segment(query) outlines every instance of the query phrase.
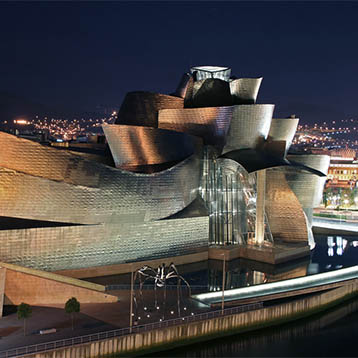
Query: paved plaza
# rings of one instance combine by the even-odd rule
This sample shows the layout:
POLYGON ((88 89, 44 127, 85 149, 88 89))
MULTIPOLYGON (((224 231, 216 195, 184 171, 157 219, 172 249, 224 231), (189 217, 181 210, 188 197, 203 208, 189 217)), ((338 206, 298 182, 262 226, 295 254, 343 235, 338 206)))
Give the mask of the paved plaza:
MULTIPOLYGON (((120 302, 114 303, 90 304, 81 304, 80 313, 75 314, 74 329, 72 331, 70 315, 65 313, 63 306, 53 307, 32 307, 32 317, 26 321, 26 337, 23 333, 23 320, 18 320, 16 311, 6 315, 0 320, 0 351, 30 345, 101 332, 115 329, 128 327, 130 314, 130 290, 119 290, 109 292, 118 296, 120 302), (57 333, 41 335, 39 330, 55 328, 57 333)), ((157 289, 157 302, 155 302, 154 290, 143 290, 141 297, 139 290, 135 290, 135 295, 137 302, 137 307, 133 302, 133 325, 140 325, 150 323, 207 312, 210 308, 188 297, 187 290, 183 288, 178 300, 177 289, 167 289, 166 294, 166 299, 164 303, 164 289, 157 289)))

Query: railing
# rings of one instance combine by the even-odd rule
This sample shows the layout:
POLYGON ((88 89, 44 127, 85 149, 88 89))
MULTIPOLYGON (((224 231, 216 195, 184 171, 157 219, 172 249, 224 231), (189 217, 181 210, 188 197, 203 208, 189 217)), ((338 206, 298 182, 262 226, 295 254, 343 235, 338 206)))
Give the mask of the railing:
POLYGON ((0 351, 0 358, 21 357, 31 354, 42 352, 93 342, 136 333, 144 332, 167 327, 193 322, 211 319, 217 317, 230 315, 249 311, 262 308, 264 303, 260 302, 258 303, 236 307, 220 310, 212 311, 195 315, 152 323, 136 326, 102 332, 76 337, 43 343, 17 348, 11 349, 4 351, 0 351))
MULTIPOLYGON (((132 285, 128 284, 112 284, 114 285, 109 285, 105 286, 105 289, 108 293, 108 291, 119 290, 130 290, 132 285)), ((208 290, 208 286, 206 285, 190 285, 190 287, 191 291, 195 291, 208 290)), ((154 284, 150 285, 147 284, 142 286, 142 290, 154 290, 154 284)), ((170 285, 166 285, 166 289, 171 290, 177 289, 177 285, 171 284, 170 285)), ((139 284, 136 284, 132 286, 134 290, 139 290, 140 286, 139 284)), ((185 285, 181 285, 180 287, 185 289, 189 288, 185 285)))

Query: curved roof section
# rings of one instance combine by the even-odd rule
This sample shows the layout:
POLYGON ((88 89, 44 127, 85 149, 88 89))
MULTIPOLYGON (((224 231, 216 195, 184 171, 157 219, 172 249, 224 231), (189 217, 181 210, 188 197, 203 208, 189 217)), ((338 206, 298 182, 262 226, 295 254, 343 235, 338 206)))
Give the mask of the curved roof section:
MULTIPOLYGON (((319 177, 303 171, 299 172, 295 171, 295 172, 288 168, 285 170, 286 174, 286 178, 291 188, 297 197, 304 209, 311 209, 319 205, 321 201, 326 178, 325 176, 319 177)), ((313 169, 326 175, 329 167, 330 157, 326 155, 307 155, 289 155, 287 156, 290 161, 313 169)))
POLYGON ((228 152, 220 156, 220 158, 225 158, 230 159, 238 163, 245 168, 245 170, 249 173, 264 169, 280 166, 287 166, 291 164, 288 161, 282 158, 271 155, 271 154, 250 148, 246 148, 228 152))
POLYGON ((232 97, 233 104, 252 104, 256 103, 256 101, 260 86, 263 78, 262 77, 258 78, 245 78, 235 79, 230 82, 230 90, 232 97))
POLYGON ((115 123, 117 124, 134 125, 141 126, 158 127, 158 110, 166 108, 184 108, 184 99, 178 97, 155 93, 140 91, 135 92, 128 92, 119 111, 118 117, 115 123))
POLYGON ((271 124, 268 137, 268 141, 285 141, 285 155, 287 152, 292 143, 298 124, 300 118, 272 118, 271 124))
POLYGON ((190 69, 191 73, 196 76, 195 80, 202 80, 211 78, 215 78, 227 81, 230 79, 231 73, 231 69, 227 67, 213 66, 195 66, 190 69))
POLYGON ((116 167, 128 170, 139 166, 159 164, 164 163, 183 160, 193 154, 201 141, 199 138, 186 134, 162 129, 138 126, 118 125, 103 125, 102 127, 111 151, 116 167))
POLYGON ((289 154, 287 157, 290 161, 298 163, 319 171, 325 175, 327 175, 330 163, 330 156, 326 155, 306 154, 289 154))
POLYGON ((89 224, 109 222, 138 222, 154 220, 169 216, 183 209, 195 199, 200 178, 200 161, 195 154, 169 169, 152 174, 140 174, 109 167, 74 155, 9 135, 5 135, 12 137, 16 145, 12 145, 12 151, 7 150, 9 142, 0 141, 0 216, 5 216, 39 220, 89 224))
POLYGON ((104 165, 94 161, 88 160, 81 156, 72 153, 72 152, 41 145, 41 144, 6 133, 0 131, 0 167, 2 167, 24 173, 32 176, 46 178, 55 181, 64 182, 75 185, 84 185, 90 187, 98 187, 99 183, 98 173, 100 172, 100 168, 104 165))
POLYGON ((253 105, 247 105, 233 106, 233 113, 230 127, 228 131, 226 143, 223 152, 224 153, 234 150, 248 148, 255 148, 266 140, 270 128, 274 105, 270 104, 257 104, 253 105))
POLYGON ((325 177, 325 174, 315 169, 308 167, 303 164, 288 160, 280 156, 274 155, 270 152, 260 150, 258 149, 246 148, 232 151, 224 154, 219 157, 224 158, 230 159, 238 163, 244 167, 249 173, 264 169, 282 166, 292 167, 297 173, 297 170, 304 171, 319 177, 325 177))
POLYGON ((159 128, 182 132, 195 136, 201 137, 206 145, 217 145, 221 146, 224 145, 227 133, 229 128, 233 110, 233 106, 224 106, 222 107, 194 108, 180 109, 165 109, 159 111, 159 115, 158 124, 159 128))

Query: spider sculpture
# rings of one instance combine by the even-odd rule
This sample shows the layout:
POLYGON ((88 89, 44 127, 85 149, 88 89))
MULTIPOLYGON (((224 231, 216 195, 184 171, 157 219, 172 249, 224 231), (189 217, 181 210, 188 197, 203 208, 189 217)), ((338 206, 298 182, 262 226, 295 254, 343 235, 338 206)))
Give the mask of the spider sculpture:
POLYGON ((179 300, 179 291, 182 280, 187 286, 189 291, 189 296, 191 295, 191 291, 190 286, 186 280, 179 274, 177 269, 172 262, 167 268, 163 262, 156 270, 150 266, 146 265, 139 269, 135 272, 134 281, 135 283, 138 276, 139 282, 140 296, 142 299, 142 289, 145 282, 149 280, 154 280, 155 302, 155 306, 157 306, 157 287, 164 288, 164 301, 166 298, 166 292, 167 280, 172 279, 177 279, 177 286, 178 302, 179 300))

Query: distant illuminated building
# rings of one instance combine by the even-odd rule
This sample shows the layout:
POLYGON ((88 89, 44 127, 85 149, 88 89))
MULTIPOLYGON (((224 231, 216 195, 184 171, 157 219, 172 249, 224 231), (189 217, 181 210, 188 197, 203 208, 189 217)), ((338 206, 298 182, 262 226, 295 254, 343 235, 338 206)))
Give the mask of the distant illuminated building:
POLYGON ((357 187, 358 177, 358 166, 357 153, 354 149, 344 148, 345 149, 334 150, 330 151, 331 157, 330 165, 327 176, 327 182, 326 187, 349 188, 357 187))

